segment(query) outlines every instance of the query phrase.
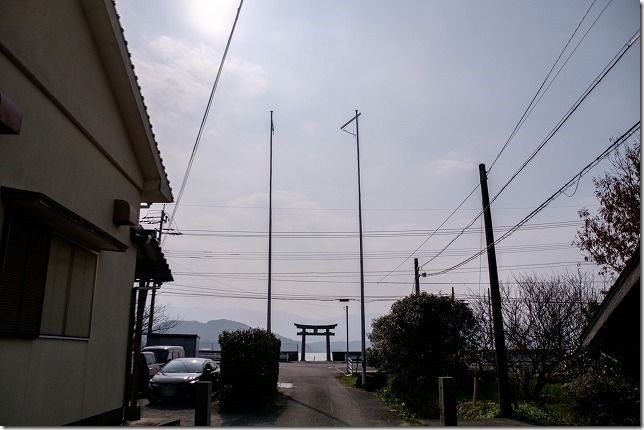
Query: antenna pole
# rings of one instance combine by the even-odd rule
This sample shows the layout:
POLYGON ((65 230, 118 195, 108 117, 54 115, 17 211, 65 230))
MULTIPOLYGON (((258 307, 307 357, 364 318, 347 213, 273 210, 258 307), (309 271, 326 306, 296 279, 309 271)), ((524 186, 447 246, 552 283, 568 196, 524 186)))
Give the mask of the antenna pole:
POLYGON ((361 344, 362 366, 361 378, 363 388, 366 384, 366 355, 365 332, 365 312, 364 289, 364 274, 363 251, 363 236, 362 225, 361 202, 361 190, 360 167, 359 138, 358 110, 355 110, 356 130, 357 163, 358 177, 358 197, 359 209, 360 257, 360 274, 361 296, 361 344))
POLYGON ((267 332, 271 334, 271 280, 272 274, 271 270, 272 256, 272 145, 274 129, 273 124, 273 112, 271 109, 270 114, 270 129, 269 158, 270 158, 269 165, 269 230, 268 263, 268 282, 267 327, 267 332))

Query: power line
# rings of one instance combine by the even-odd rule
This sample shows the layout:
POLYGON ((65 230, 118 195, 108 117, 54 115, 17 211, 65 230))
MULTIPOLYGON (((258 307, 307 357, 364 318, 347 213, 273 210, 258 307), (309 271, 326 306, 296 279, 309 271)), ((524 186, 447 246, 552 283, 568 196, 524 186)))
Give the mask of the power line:
POLYGON ((206 107, 191 154, 186 170, 170 219, 171 221, 175 221, 175 216, 180 204, 181 199, 186 186, 189 175, 193 164, 197 149, 201 139, 212 103, 218 84, 229 48, 234 32, 240 13, 243 4, 243 0, 240 0, 240 2, 231 31, 230 32, 227 42, 219 67, 206 107))
MULTIPOLYGON (((275 280, 280 282, 317 283, 331 283, 346 284, 359 283, 358 281, 344 280, 341 278, 348 278, 353 279, 360 272, 293 272, 289 273, 274 274, 283 278, 275 278, 275 280)), ((239 281, 266 281, 266 273, 253 272, 172 272, 176 277, 193 277, 213 279, 225 279, 239 281)), ((512 271, 517 269, 542 268, 548 269, 566 267, 592 266, 593 263, 582 261, 567 261, 563 262, 556 262, 534 263, 500 266, 498 270, 505 271, 512 271)), ((464 268, 457 273, 474 273, 478 271, 478 268, 464 268)), ((374 277, 379 276, 382 272, 365 272, 365 277, 374 277)), ((409 273, 403 273, 394 276, 399 276, 408 277, 409 273)), ((382 282, 370 282, 370 283, 377 284, 382 282)), ((385 283, 398 283, 389 281, 385 283)))
MULTIPOLYGON (((362 208, 366 212, 441 212, 454 211, 451 208, 362 208)), ((236 205, 209 203, 184 203, 183 206, 206 207, 228 209, 251 209, 264 210, 268 211, 268 206, 256 206, 236 205)), ((319 208, 303 207, 289 206, 277 207, 273 206, 272 210, 285 210, 308 211, 322 211, 355 212, 356 208, 319 208)), ((499 207, 496 209, 511 210, 519 210, 532 209, 527 207, 499 207)), ((461 208, 460 211, 479 211, 479 208, 461 208)), ((551 207, 556 209, 575 207, 570 205, 563 205, 561 206, 551 207)), ((151 211, 146 212, 150 213, 151 211)))
MULTIPOLYGON (((283 231, 272 232, 274 237, 294 239, 336 239, 353 238, 358 237, 358 232, 352 231, 283 231)), ((242 237, 254 238, 257 237, 267 237, 268 233, 262 230, 218 230, 196 229, 182 229, 182 235, 189 236, 242 237)), ((429 230, 419 229, 408 229, 404 230, 374 230, 362 232, 364 237, 405 237, 424 236, 428 234, 429 230)), ((577 220, 532 224, 528 224, 524 228, 530 230, 535 230, 576 226, 580 222, 577 220)), ((479 228, 469 229, 471 225, 463 229, 446 229, 442 230, 436 229, 431 234, 440 235, 451 235, 457 232, 465 232, 462 230, 470 230, 466 233, 475 234, 481 233, 479 228)), ((511 226, 499 226, 500 231, 511 226)))
MULTIPOLYGON (((558 190, 512 228, 495 240, 494 245, 496 245, 519 229, 524 224, 542 210, 552 201, 565 192, 565 190, 591 170, 596 165, 610 154, 610 153, 629 138, 636 130, 640 128, 640 121, 637 121, 629 130, 613 142, 609 147, 574 176, 558 190)), ((465 260, 448 268, 432 273, 427 273, 427 276, 434 276, 443 274, 449 272, 466 264, 487 251, 487 247, 465 260)))
MULTIPOLYGON (((594 5, 597 0, 593 0, 591 4, 566 43, 555 61, 529 104, 518 122, 503 146, 491 164, 488 170, 488 174, 490 172, 500 157, 525 121, 526 121, 528 117, 534 108, 539 102, 541 98, 547 91, 550 85, 546 88, 538 99, 537 98, 563 54, 579 29, 581 25, 594 5)), ((558 72, 551 82, 552 84, 558 75, 558 72)))
MULTIPOLYGON (((189 297, 211 297, 237 299, 260 300, 266 299, 262 296, 250 295, 242 293, 223 293, 163 291, 158 294, 163 295, 189 297)), ((337 302, 339 298, 343 300, 356 301, 361 299, 357 296, 349 296, 339 297, 335 295, 275 295, 274 300, 292 301, 337 302)), ((506 300, 519 301, 526 301, 532 303, 539 303, 562 304, 577 303, 582 304, 586 302, 582 300, 529 300, 523 297, 514 297, 505 297, 506 300)), ((369 302, 390 301, 396 301, 405 297, 404 293, 397 295, 377 295, 365 296, 365 301, 369 302)), ((469 301, 482 300, 487 300, 487 295, 469 294, 459 293, 454 295, 457 299, 469 301)), ((452 297, 452 293, 446 293, 438 292, 431 295, 443 297, 452 297)))
POLYGON ((415 254, 423 246, 438 232, 459 209, 473 194, 478 188, 478 184, 466 197, 448 216, 420 245, 409 255, 397 266, 390 272, 379 280, 381 281, 386 278, 392 273, 399 268, 415 254))
MULTIPOLYGON (((490 171, 494 165, 514 137, 529 115, 533 107, 540 101, 540 97, 535 104, 535 101, 559 60, 588 14, 590 10, 593 6, 596 0, 593 1, 572 34, 546 76, 521 117, 503 146, 490 166, 490 171)), ((453 215, 471 196, 478 188, 481 185, 477 184, 476 186, 463 201, 444 221, 439 228, 443 226, 453 215)), ((414 252, 405 258, 394 270, 398 269, 403 264, 411 258, 434 234, 433 233, 423 241, 414 252)), ((480 216, 482 212, 480 212, 472 223, 480 216)), ((382 278, 385 279, 388 275, 382 278)))
POLYGON ((592 92, 639 38, 641 32, 638 30, 626 43, 611 60, 608 64, 592 82, 568 111, 527 159, 522 164, 519 168, 501 188, 489 203, 492 204, 504 191, 509 185, 525 168, 561 128, 578 108, 581 104, 592 92))
MULTIPOLYGON (((499 197, 514 180, 536 156, 568 120, 590 94, 626 53, 630 48, 640 37, 639 29, 623 46, 582 94, 568 111, 533 152, 522 164, 519 168, 501 188, 493 198, 489 202, 488 207, 499 197)), ((481 216, 486 208, 484 208, 475 218, 444 247, 442 251, 446 250, 453 243, 481 216)), ((421 268, 435 259, 438 255, 424 263, 421 268)))
MULTIPOLYGON (((584 34, 577 43, 555 75, 537 101, 537 104, 549 89, 568 62, 591 30, 604 13, 605 11, 614 0, 609 0, 608 2, 600 12, 593 22, 591 24, 584 34)), ((536 105, 531 108, 530 113, 533 111, 536 105)))
MULTIPOLYGON (((222 251, 218 252, 208 251, 177 251, 167 250, 163 252, 167 258, 178 259, 230 260, 256 261, 265 261, 267 257, 267 252, 240 252, 222 251)), ((357 253, 353 252, 334 251, 328 252, 289 252, 273 253, 273 259, 277 260, 298 261, 331 261, 354 260, 359 257, 357 253)), ((571 242, 556 242, 558 243, 520 245, 497 248, 497 253, 516 253, 549 251, 567 249, 571 248, 571 242)), ((395 259, 403 257, 410 251, 383 251, 381 252, 365 252, 364 259, 395 259)), ((477 248, 456 248, 443 254, 443 256, 450 256, 469 255, 473 252, 481 249, 477 248)), ((437 252, 436 250, 426 250, 415 255, 422 256, 430 256, 437 252)))

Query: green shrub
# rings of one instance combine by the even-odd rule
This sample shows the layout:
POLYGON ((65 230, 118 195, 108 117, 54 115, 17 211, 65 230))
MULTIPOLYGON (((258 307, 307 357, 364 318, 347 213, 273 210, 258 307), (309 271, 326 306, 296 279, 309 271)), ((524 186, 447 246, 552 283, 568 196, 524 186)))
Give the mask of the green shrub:
MULTIPOLYGON (((565 419, 555 412, 545 407, 533 402, 521 402, 514 407, 512 418, 538 425, 551 426, 559 426, 568 424, 565 419)), ((468 402, 464 402, 457 404, 457 415, 459 420, 482 420, 491 419, 499 416, 500 412, 500 408, 498 402, 494 401, 477 401, 476 403, 468 402)))
POLYGON ((513 418, 539 425, 546 426, 557 426, 568 425, 565 419, 557 413, 538 404, 533 402, 520 402, 513 412, 513 418))
POLYGON ((490 419, 496 417, 500 412, 500 408, 497 402, 491 401, 480 401, 473 403, 468 401, 468 402, 457 403, 457 415, 458 419, 467 420, 475 420, 490 419))
POLYGON ((470 342, 475 323, 471 309, 463 302, 422 292, 408 296, 394 303, 389 313, 373 321, 370 337, 372 348, 368 357, 374 365, 389 375, 387 387, 390 395, 395 397, 413 412, 424 417, 438 417, 438 376, 454 376, 457 387, 461 386, 466 376, 464 354, 470 348, 470 342))
POLYGON ((277 387, 279 372, 279 355, 281 344, 280 340, 272 334, 264 330, 256 328, 223 333, 218 337, 221 346, 220 379, 220 407, 225 410, 237 410, 243 408, 259 406, 274 396, 277 392, 277 387))
POLYGON ((399 404, 417 416, 427 418, 437 418, 440 413, 438 402, 438 380, 433 384, 413 383, 409 383, 410 378, 395 374, 389 375, 386 387, 389 398, 396 398, 399 404))
POLYGON ((573 369, 573 380, 566 385, 572 400, 572 411, 578 424, 585 425, 640 425, 640 397, 638 388, 627 381, 624 377, 617 361, 604 355, 593 357, 583 353, 573 369))

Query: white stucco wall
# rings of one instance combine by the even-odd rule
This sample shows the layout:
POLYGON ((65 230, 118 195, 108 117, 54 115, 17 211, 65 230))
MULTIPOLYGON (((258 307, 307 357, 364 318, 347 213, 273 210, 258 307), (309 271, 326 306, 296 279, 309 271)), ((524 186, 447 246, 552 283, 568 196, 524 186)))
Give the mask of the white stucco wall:
MULTIPOLYGON (((80 6, 76 1, 28 1, 0 1, 0 91, 14 101, 24 113, 20 135, 0 135, 0 185, 43 193, 129 246, 125 253, 101 251, 99 258, 90 337, 88 341, 51 339, 14 339, 0 336, 0 379, 4 388, 0 391, 0 425, 62 425, 119 408, 123 401, 129 303, 135 268, 136 251, 129 238, 129 227, 113 225, 112 217, 114 199, 127 200, 135 209, 140 205, 143 176, 131 142, 80 6)), ((4 210, 0 204, 0 226, 4 220, 4 210)))

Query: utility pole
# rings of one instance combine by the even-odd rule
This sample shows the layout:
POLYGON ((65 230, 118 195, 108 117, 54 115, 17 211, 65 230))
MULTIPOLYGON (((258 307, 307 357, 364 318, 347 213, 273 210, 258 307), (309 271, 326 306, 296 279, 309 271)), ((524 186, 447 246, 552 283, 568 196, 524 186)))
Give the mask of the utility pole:
POLYGON ((419 283, 419 273, 418 258, 414 258, 414 262, 415 282, 415 293, 418 294, 419 294, 420 290, 419 283))
POLYGON ((273 122, 273 112, 271 109, 270 114, 270 132, 269 155, 269 228, 269 234, 268 265, 268 287, 267 310, 267 332, 271 334, 271 284, 272 272, 271 268, 272 258, 272 145, 274 129, 273 122))
POLYGON ((482 195, 482 203, 484 211, 484 217, 490 285, 490 293, 492 308, 492 314, 496 355, 498 385, 500 409, 500 415, 503 417, 509 417, 512 413, 508 374, 507 352, 505 344, 501 300, 494 243, 494 237, 490 206, 487 182, 487 174, 484 163, 479 165, 480 180, 482 195))
POLYGON ((420 293, 420 289, 419 278, 422 277, 426 277, 426 273, 424 272, 420 273, 419 271, 420 269, 418 263, 418 258, 414 258, 414 268, 415 276, 414 274, 415 281, 414 279, 415 285, 415 293, 418 294, 420 293))
POLYGON ((349 299, 337 299, 342 303, 348 303, 345 306, 346 329, 346 353, 345 358, 347 370, 347 375, 349 372, 349 336, 348 315, 348 305, 349 299))
MULTIPOLYGON (((152 289, 150 309, 149 312, 148 326, 147 335, 151 335, 153 331, 154 312, 155 306, 155 299, 156 291, 160 284, 155 283, 152 289)), ((165 221, 165 203, 162 208, 159 226, 158 241, 160 246, 163 232, 163 225, 165 221)))

